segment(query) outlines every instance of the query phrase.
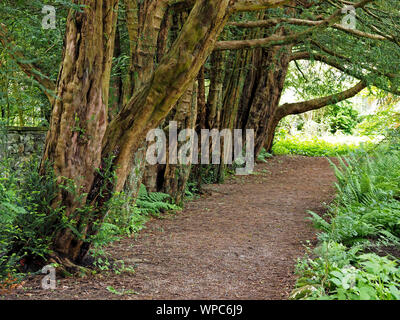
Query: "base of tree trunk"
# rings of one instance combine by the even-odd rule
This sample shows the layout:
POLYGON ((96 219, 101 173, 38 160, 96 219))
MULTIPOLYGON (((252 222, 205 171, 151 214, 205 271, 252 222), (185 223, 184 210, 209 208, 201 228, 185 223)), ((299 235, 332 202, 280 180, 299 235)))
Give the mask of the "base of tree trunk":
POLYGON ((49 264, 55 264, 56 266, 56 274, 61 277, 77 276, 82 277, 86 276, 87 274, 92 273, 93 269, 92 267, 85 266, 76 264, 69 259, 61 256, 55 253, 52 253, 49 257, 48 261, 46 262, 49 264))

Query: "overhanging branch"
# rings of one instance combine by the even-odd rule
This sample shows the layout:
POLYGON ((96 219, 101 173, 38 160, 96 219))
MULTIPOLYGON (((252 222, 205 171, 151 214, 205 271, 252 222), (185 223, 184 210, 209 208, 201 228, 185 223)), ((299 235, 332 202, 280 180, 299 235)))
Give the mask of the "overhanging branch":
MULTIPOLYGON (((313 60, 321 62, 331 66, 344 73, 362 81, 366 81, 367 77, 360 72, 356 72, 356 71, 352 69, 347 67, 343 64, 341 64, 339 60, 319 53, 302 52, 292 53, 292 55, 290 58, 291 61, 300 60, 313 60)), ((390 81, 394 81, 398 79, 399 75, 392 73, 383 73, 371 68, 365 68, 370 72, 377 77, 380 76, 384 76, 390 80, 390 81)), ((399 89, 394 87, 392 88, 381 88, 396 95, 400 95, 399 89)), ((351 64, 351 61, 345 61, 350 64, 351 64)))
MULTIPOLYGON (((252 48, 267 47, 273 45, 280 45, 300 42, 306 36, 319 29, 324 27, 328 27, 335 24, 337 20, 342 14, 342 10, 338 8, 333 14, 328 17, 324 19, 311 24, 310 28, 303 31, 285 36, 281 36, 273 35, 269 37, 259 39, 247 40, 225 41, 220 41, 216 43, 214 50, 235 50, 239 49, 252 48)), ((356 8, 361 8, 373 0, 363 0, 353 5, 356 8)), ((254 2, 252 1, 246 1, 249 2, 254 2)), ((343 28, 347 30, 349 29, 343 28)))
MULTIPOLYGON (((233 26, 243 28, 268 28, 284 23, 301 26, 318 26, 323 24, 325 20, 316 20, 318 21, 292 18, 271 18, 273 19, 255 21, 237 22, 232 22, 228 23, 228 26, 233 26)), ((367 38, 375 40, 392 40, 392 37, 386 37, 382 35, 365 32, 355 29, 350 29, 345 27, 340 24, 335 23, 330 26, 335 29, 343 31, 349 34, 355 35, 355 36, 367 38)))
POLYGON ((310 100, 296 103, 287 103, 280 106, 277 110, 276 115, 278 121, 285 117, 289 115, 299 114, 310 111, 319 109, 328 105, 343 101, 352 97, 356 95, 366 87, 365 81, 361 81, 353 87, 345 91, 334 94, 320 98, 310 100))
POLYGON ((235 1, 232 7, 232 12, 253 11, 262 10, 276 7, 280 7, 288 3, 291 0, 239 0, 235 1))
MULTIPOLYGON (((234 12, 255 11, 278 7, 282 6, 291 1, 289 0, 236 0, 232 1, 230 7, 229 5, 229 9, 232 13, 234 12)), ((193 7, 196 1, 194 0, 170 0, 169 5, 174 11, 178 12, 189 9, 193 7)))

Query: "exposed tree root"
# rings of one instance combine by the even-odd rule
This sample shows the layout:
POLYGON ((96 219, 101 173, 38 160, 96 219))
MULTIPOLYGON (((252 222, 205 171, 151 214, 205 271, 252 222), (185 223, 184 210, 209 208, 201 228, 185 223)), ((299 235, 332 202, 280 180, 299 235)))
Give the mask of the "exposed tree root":
POLYGON ((55 264, 56 271, 57 275, 63 277, 76 276, 83 277, 90 273, 94 270, 88 267, 79 265, 64 257, 62 257, 59 255, 54 253, 50 255, 48 260, 48 264, 55 264))

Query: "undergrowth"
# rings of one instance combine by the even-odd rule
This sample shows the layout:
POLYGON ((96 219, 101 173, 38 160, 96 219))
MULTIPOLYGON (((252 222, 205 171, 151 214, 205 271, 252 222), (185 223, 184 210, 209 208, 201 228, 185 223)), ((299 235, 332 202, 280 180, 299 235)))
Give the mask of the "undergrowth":
POLYGON ((276 139, 272 148, 272 153, 276 155, 283 155, 294 154, 308 156, 324 156, 331 157, 339 155, 346 155, 357 150, 361 148, 368 149, 374 145, 371 143, 365 143, 362 145, 352 144, 334 143, 328 142, 318 137, 314 137, 309 139, 303 138, 296 136, 286 136, 283 138, 276 139))
POLYGON ((298 261, 297 270, 299 277, 296 284, 296 288, 290 296, 294 299, 342 299, 357 300, 361 299, 400 300, 400 268, 399 264, 400 250, 400 133, 393 132, 390 137, 371 151, 358 151, 346 157, 340 158, 338 166, 332 163, 337 179, 336 187, 337 191, 337 196, 335 200, 328 208, 327 214, 322 217, 312 211, 310 218, 320 233, 318 234, 319 244, 314 250, 308 249, 306 256, 298 261))
MULTIPOLYGON (((20 172, 11 171, 7 159, 0 160, 0 288, 11 279, 18 281, 25 277, 27 273, 40 273, 44 263, 52 252, 52 244, 55 233, 67 227, 79 236, 79 231, 72 215, 67 218, 64 213, 64 208, 60 206, 54 206, 53 201, 61 188, 66 192, 74 192, 75 188, 72 181, 67 181, 63 184, 58 184, 50 166, 46 170, 47 174, 43 176, 38 173, 38 161, 32 158, 20 172)), ((91 242, 93 250, 91 250, 96 266, 101 270, 111 269, 111 265, 104 251, 105 246, 123 236, 129 236, 135 234, 143 228, 146 221, 151 217, 161 217, 162 213, 181 209, 173 203, 169 195, 161 193, 149 193, 143 185, 141 185, 136 201, 123 193, 115 193, 106 205, 107 214, 96 235, 85 240, 91 242)), ((89 206, 83 204, 78 210, 81 217, 88 217, 93 209, 89 206)), ((123 261, 118 261, 118 270, 125 269, 123 261)), ((78 196, 75 200, 80 201, 78 196)))
POLYGON ((140 187, 136 200, 128 196, 123 192, 115 193, 109 205, 107 215, 98 235, 96 239, 96 243, 103 244, 114 239, 110 235, 121 236, 129 236, 135 234, 140 231, 151 217, 161 218, 163 213, 181 210, 181 207, 174 204, 170 195, 159 192, 149 193, 143 183, 140 187))
POLYGON ((20 175, 10 171, 7 165, 1 162, 0 185, 0 280, 6 277, 10 274, 18 275, 21 271, 25 271, 25 262, 26 256, 37 261, 43 260, 50 251, 51 236, 62 226, 60 220, 62 208, 55 209, 51 207, 51 203, 56 194, 56 184, 54 176, 50 175, 42 178, 38 173, 35 161, 31 161, 21 174, 25 177, 25 182, 21 180, 20 175))
POLYGON ((144 228, 146 223, 151 217, 162 218, 164 213, 175 212, 181 210, 181 207, 173 203, 171 196, 167 194, 159 192, 148 192, 143 184, 141 184, 136 200, 124 192, 115 193, 110 202, 108 208, 108 212, 103 223, 98 233, 93 240, 93 245, 90 251, 91 256, 95 259, 94 263, 96 267, 103 271, 107 271, 112 270, 117 273, 128 270, 125 266, 123 261, 109 262, 110 255, 103 249, 109 244, 119 239, 124 236, 131 236, 135 235, 144 228))

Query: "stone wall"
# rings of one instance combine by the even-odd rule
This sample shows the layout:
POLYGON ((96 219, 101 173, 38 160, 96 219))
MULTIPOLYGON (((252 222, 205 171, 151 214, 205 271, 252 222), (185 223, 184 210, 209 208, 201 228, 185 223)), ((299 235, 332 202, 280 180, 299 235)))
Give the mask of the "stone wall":
POLYGON ((21 127, 6 127, 4 128, 0 128, 0 159, 2 159, 6 156, 10 161, 11 168, 16 169, 25 161, 29 161, 34 154, 40 156, 43 150, 47 129, 45 128, 21 127))

